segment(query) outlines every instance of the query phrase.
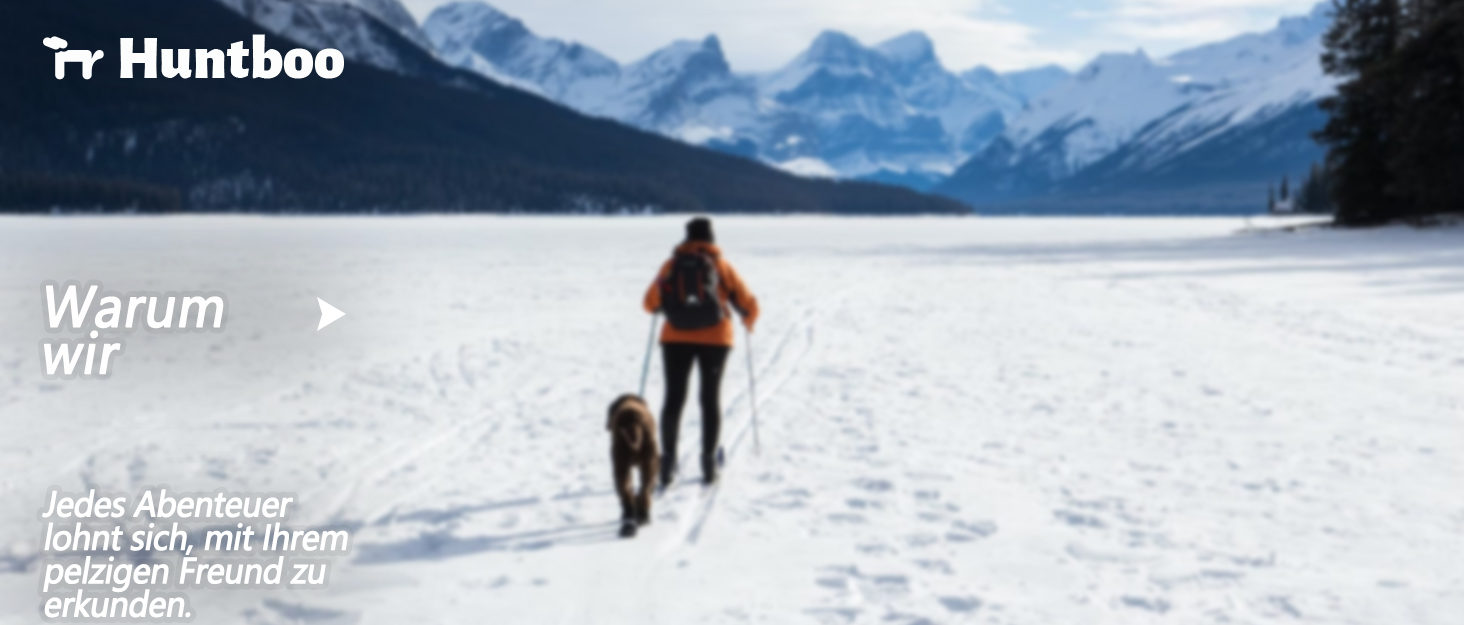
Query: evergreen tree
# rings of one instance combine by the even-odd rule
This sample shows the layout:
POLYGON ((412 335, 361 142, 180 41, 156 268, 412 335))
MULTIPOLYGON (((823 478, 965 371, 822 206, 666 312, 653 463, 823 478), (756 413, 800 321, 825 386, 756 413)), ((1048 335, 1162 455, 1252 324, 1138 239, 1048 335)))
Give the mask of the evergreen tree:
POLYGON ((1396 116, 1392 125, 1393 149, 1387 162, 1395 177, 1396 188, 1412 201, 1406 214, 1415 215, 1464 210, 1464 0, 1410 0, 1403 13, 1401 41, 1392 69, 1401 88, 1394 92, 1396 116))
POLYGON ((1301 212, 1319 214, 1330 213, 1334 211, 1329 192, 1331 185, 1326 167, 1318 163, 1313 163, 1297 194, 1296 203, 1296 211, 1301 212))
POLYGON ((1335 20, 1324 40, 1326 49, 1321 59, 1325 71, 1341 80, 1336 95, 1323 100, 1322 107, 1330 113, 1329 123, 1316 135, 1319 140, 1329 146, 1328 167, 1333 175, 1332 195, 1337 208, 1336 219, 1343 224, 1365 224, 1385 221, 1402 213, 1404 200, 1398 193, 1388 161, 1392 149, 1389 125, 1396 118, 1395 95, 1398 84, 1393 68, 1394 54, 1399 45, 1401 14, 1398 0, 1334 0, 1335 20))
POLYGON ((1397 218, 1464 210, 1464 0, 1335 0, 1336 19, 1326 38, 1323 65, 1327 72, 1341 79, 1337 95, 1322 102, 1332 117, 1317 138, 1330 147, 1323 178, 1328 179, 1338 221, 1345 224, 1377 223, 1397 218))

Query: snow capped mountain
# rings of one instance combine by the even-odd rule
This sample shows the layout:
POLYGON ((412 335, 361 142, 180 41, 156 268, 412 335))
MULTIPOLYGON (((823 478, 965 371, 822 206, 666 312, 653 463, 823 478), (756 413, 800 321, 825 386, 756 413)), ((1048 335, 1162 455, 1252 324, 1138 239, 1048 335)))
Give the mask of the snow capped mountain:
POLYGON ((761 90, 767 96, 785 106, 811 113, 816 118, 836 121, 848 115, 855 115, 876 123, 891 124, 900 122, 904 112, 891 80, 890 62, 878 52, 866 48, 852 38, 842 33, 827 31, 818 36, 808 49, 785 67, 765 77, 761 82, 761 90))
POLYGON ((1004 124, 1005 118, 1019 111, 1022 103, 1001 84, 973 85, 947 71, 936 57, 932 43, 923 33, 906 33, 869 49, 843 33, 825 32, 806 51, 787 66, 763 79, 763 91, 767 96, 814 121, 821 142, 807 144, 808 150, 819 149, 817 156, 831 162, 846 175, 864 175, 882 170, 899 171, 920 170, 944 173, 967 152, 983 146, 1004 124), (851 142, 846 135, 851 131, 863 139, 851 142), (967 131, 980 121, 977 133, 970 136, 967 131))
POLYGON ((433 47, 410 14, 397 0, 216 0, 277 35, 291 38, 314 49, 336 48, 348 59, 403 74, 415 73, 423 53, 431 54, 433 47))
POLYGON ((1320 4, 1308 16, 1283 19, 1277 28, 1266 33, 1244 35, 1228 41, 1192 49, 1169 57, 1167 66, 1172 80, 1183 87, 1191 96, 1184 109, 1157 120, 1155 128, 1147 129, 1145 143, 1166 148, 1156 151, 1155 156, 1164 156, 1217 135, 1226 128, 1265 120, 1330 95, 1335 89, 1335 81, 1323 73, 1319 61, 1322 50, 1321 37, 1331 22, 1329 5, 1320 4))
POLYGON ((520 21, 485 4, 474 2, 457 2, 438 7, 423 24, 423 32, 442 58, 452 64, 484 74, 508 84, 533 91, 578 109, 598 104, 612 92, 621 72, 618 63, 595 50, 578 44, 537 37, 520 21))
POLYGON ((1007 117, 1018 113, 1026 100, 1014 90, 1013 85, 1000 77, 995 82, 971 81, 947 71, 936 57, 933 44, 924 33, 911 32, 880 44, 875 48, 889 61, 891 72, 890 81, 897 86, 902 101, 916 110, 936 115, 949 135, 958 137, 979 119, 995 114, 1007 117))
MULTIPOLYGON (((1107 178, 1142 175, 1224 136, 1233 141, 1236 132, 1261 127, 1287 115, 1300 119, 1335 87, 1320 67, 1321 37, 1331 22, 1329 6, 1323 3, 1306 16, 1282 19, 1275 29, 1189 49, 1155 61, 1142 52, 1102 54, 1070 78, 1034 97, 1024 112, 1011 120, 1002 136, 966 164, 943 185, 940 191, 975 203, 1009 201, 1057 191, 1074 191, 1078 182, 1089 184, 1094 177, 1083 173, 1095 167, 1107 178)), ((1293 137, 1270 136, 1268 140, 1307 145, 1310 131, 1302 125, 1293 137)), ((1274 178, 1309 163, 1278 163, 1274 178)), ((1316 158, 1316 150, 1286 148, 1298 159, 1316 158)), ((1267 145, 1255 144, 1252 149, 1263 150, 1267 145)))
POLYGON ((1061 177, 1078 170, 1110 152, 1128 140, 1147 123, 1180 105, 1186 98, 1186 85, 1175 81, 1165 69, 1155 64, 1142 50, 1132 54, 1106 53, 1092 61, 1069 80, 1050 90, 1031 103, 1026 111, 1011 122, 1003 138, 1024 149, 1020 154, 1032 154, 1036 150, 1050 149, 1049 144, 1035 140, 1046 133, 1061 133, 1063 154, 1054 173, 1061 177))
MULTIPOLYGON (((1049 65, 1040 67, 1008 73, 1000 76, 1009 85, 1008 89, 1024 100, 1029 101, 1035 99, 1070 78, 1072 74, 1066 69, 1056 65, 1049 65)), ((985 70, 988 74, 993 72, 988 68, 978 67, 961 75, 969 81, 973 81, 972 73, 985 70)))
POLYGON ((599 113, 642 127, 659 131, 692 143, 704 143, 715 140, 733 142, 745 132, 758 124, 761 113, 756 90, 751 82, 732 73, 717 37, 709 36, 700 41, 678 41, 623 69, 617 93, 601 107, 587 107, 599 113))
POLYGON ((424 31, 446 61, 535 92, 587 114, 607 117, 696 144, 719 143, 734 144, 748 128, 756 126, 759 117, 758 96, 750 80, 733 75, 715 35, 699 41, 676 41, 633 64, 622 66, 602 53, 583 45, 535 35, 521 21, 481 2, 456 2, 437 8, 424 23, 424 31))
POLYGON ((426 49, 430 49, 430 43, 412 15, 398 0, 337 0, 341 3, 354 6, 376 18, 416 44, 426 49))
POLYGON ((625 67, 583 45, 536 36, 522 22, 480 2, 456 2, 436 9, 422 28, 447 62, 536 92, 587 114, 606 117, 693 143, 766 161, 797 173, 854 177, 890 175, 922 178, 928 183, 951 172, 960 162, 996 137, 1025 104, 1024 88, 1035 92, 1035 87, 1005 81, 971 82, 944 69, 924 33, 908 33, 869 48, 848 35, 830 31, 819 35, 806 51, 778 71, 756 76, 734 74, 716 37, 673 43, 625 67))
MULTIPOLYGON (((786 114, 784 123, 770 130, 764 141, 764 156, 775 161, 806 164, 820 162, 844 176, 868 175, 883 168, 904 171, 914 165, 946 157, 948 137, 936 119, 903 102, 893 61, 878 50, 867 48, 844 33, 823 32, 808 49, 783 68, 760 78, 760 92, 786 114)), ((905 48, 907 66, 918 65, 918 57, 905 48)))
POLYGON ((1002 130, 1006 119, 1020 111, 1024 101, 1004 81, 971 82, 946 70, 937 58, 932 43, 924 33, 910 32, 869 48, 844 33, 828 31, 820 35, 807 50, 784 67, 760 78, 760 92, 803 123, 783 125, 770 139, 767 153, 777 159, 820 159, 844 176, 920 175, 943 176, 970 153, 981 148, 1002 130))

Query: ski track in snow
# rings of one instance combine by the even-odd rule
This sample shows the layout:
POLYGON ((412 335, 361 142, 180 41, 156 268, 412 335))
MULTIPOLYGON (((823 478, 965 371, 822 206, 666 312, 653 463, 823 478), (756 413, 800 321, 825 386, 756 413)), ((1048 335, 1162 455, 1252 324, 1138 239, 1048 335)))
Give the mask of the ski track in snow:
MULTIPOLYGON (((1063 623, 1453 623, 1464 606, 1464 499, 1458 492, 1464 409, 1464 244, 1460 231, 1244 232, 1241 219, 718 219, 718 235, 767 311, 754 339, 761 454, 754 454, 743 335, 723 380, 725 479, 704 490, 695 465, 700 435, 694 388, 685 410, 679 480, 655 502, 654 522, 633 541, 620 540, 603 423, 605 404, 636 381, 645 338, 639 296, 680 232, 680 219, 469 219, 6 219, 0 238, 16 261, 0 274, 0 303, 8 319, 34 318, 41 279, 99 279, 115 290, 220 289, 231 297, 229 329, 221 335, 132 335, 116 377, 101 383, 46 383, 33 370, 38 323, 0 327, 0 494, 0 622, 36 623, 34 509, 49 484, 67 488, 292 491, 303 501, 292 523, 350 526, 357 544, 324 591, 191 591, 204 623, 560 622, 1063 623), (347 312, 345 319, 314 333, 316 295, 347 312)), ((646 395, 657 410, 662 392, 658 354, 646 395)))

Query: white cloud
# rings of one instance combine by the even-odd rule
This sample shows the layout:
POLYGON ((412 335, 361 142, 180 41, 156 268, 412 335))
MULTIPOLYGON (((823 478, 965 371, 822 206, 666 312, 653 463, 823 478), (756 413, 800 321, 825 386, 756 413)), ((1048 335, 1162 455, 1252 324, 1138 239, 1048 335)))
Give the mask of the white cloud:
POLYGON ((1243 33, 1271 28, 1280 16, 1308 12, 1319 0, 1112 0, 1106 8, 1084 15, 1093 21, 1095 29, 1109 36, 1141 42, 1165 52, 1178 48, 1216 41, 1243 33))

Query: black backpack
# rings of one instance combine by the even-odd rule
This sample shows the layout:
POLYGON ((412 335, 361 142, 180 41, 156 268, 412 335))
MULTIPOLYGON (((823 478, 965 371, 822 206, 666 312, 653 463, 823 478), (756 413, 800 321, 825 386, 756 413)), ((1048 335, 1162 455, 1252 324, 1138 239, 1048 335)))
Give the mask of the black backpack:
POLYGON ((714 257, 705 251, 678 252, 672 258, 670 271, 660 284, 662 310, 671 326, 683 330, 693 330, 715 326, 723 320, 725 314, 720 295, 718 274, 714 257))

